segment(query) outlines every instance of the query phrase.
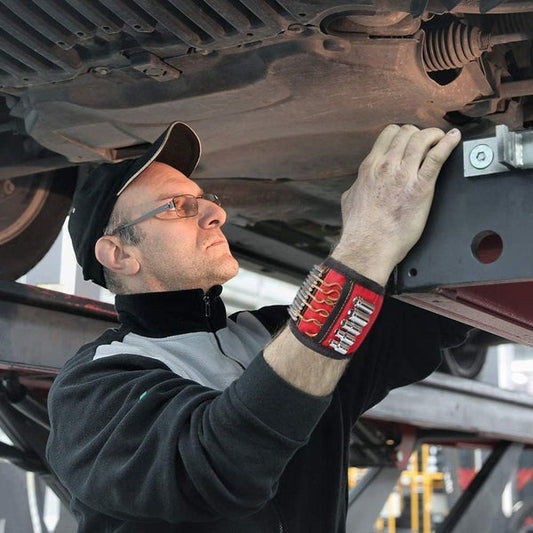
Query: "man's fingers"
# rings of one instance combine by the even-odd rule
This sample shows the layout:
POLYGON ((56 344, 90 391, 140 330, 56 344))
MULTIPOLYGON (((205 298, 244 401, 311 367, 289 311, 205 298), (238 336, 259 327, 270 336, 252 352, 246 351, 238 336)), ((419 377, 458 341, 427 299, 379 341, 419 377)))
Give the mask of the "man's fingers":
POLYGON ((455 147, 459 144, 461 137, 460 132, 456 129, 452 129, 440 139, 440 141, 432 148, 428 152, 423 161, 418 174, 419 179, 426 181, 435 181, 444 163, 448 158, 455 147))
POLYGON ((372 148, 367 157, 367 159, 373 159, 378 158, 385 154, 388 151, 393 140, 400 130, 400 126, 395 124, 391 124, 384 128, 377 138, 372 148))
POLYGON ((403 167, 405 171, 411 175, 416 176, 431 148, 439 142, 445 135, 443 131, 437 128, 428 128, 413 134, 410 138, 403 155, 403 167))
POLYGON ((407 124, 400 127, 395 136, 391 139, 389 147, 387 151, 387 158, 392 161, 401 161, 404 157, 405 151, 411 140, 415 134, 419 134, 420 130, 415 125, 407 124))

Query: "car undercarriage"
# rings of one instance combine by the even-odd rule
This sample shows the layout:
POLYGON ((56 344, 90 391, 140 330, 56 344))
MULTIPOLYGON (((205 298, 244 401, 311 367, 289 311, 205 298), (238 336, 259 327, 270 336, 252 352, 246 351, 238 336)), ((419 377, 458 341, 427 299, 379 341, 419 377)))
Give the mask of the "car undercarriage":
MULTIPOLYGON (((533 126, 533 0, 353 0, 0 0, 0 293, 5 305, 0 311, 0 336, 7 348, 0 360, 0 424, 11 436, 15 446, 0 445, 0 457, 40 474, 66 502, 69 496, 45 466, 44 450, 49 422, 44 408, 47 392, 60 366, 84 336, 115 322, 111 307, 13 284, 47 253, 67 217, 78 176, 88 174, 97 164, 119 162, 141 154, 173 120, 187 122, 199 133, 204 151, 194 177, 205 191, 219 195, 229 215, 224 229, 234 253, 244 266, 285 279, 299 280, 331 251, 341 232, 340 196, 356 177, 358 168, 380 131, 389 123, 412 123, 419 127, 460 128, 464 139, 482 139, 472 150, 480 160, 491 153, 484 147, 499 125, 511 132, 528 132, 533 126), (50 340, 59 346, 53 354, 40 352, 50 340)), ((464 346, 443 353, 448 372, 470 378, 481 370, 488 347, 508 339, 533 346, 531 216, 533 157, 526 173, 509 167, 510 176, 476 180, 491 188, 456 191, 446 178, 436 206, 440 222, 430 223, 421 248, 395 272, 388 290, 404 300, 477 327, 464 346), (469 232, 484 215, 502 226, 504 254, 501 261, 484 261, 493 254, 495 227, 488 223, 474 232, 475 250, 469 232), (477 254, 480 265, 471 268, 461 254, 477 254), (476 209, 457 199, 472 196, 476 209)), ((531 445, 529 430, 520 424, 512 434, 494 433, 489 406, 485 433, 474 437, 482 441, 516 438, 531 445)), ((353 450, 363 456, 382 442, 362 426, 363 444, 353 450)), ((390 448, 399 444, 385 430, 382 441, 392 443, 371 462, 378 465, 390 462, 390 448)), ((445 172, 463 177, 462 147, 445 172)), ((438 401, 451 390, 447 383, 433 386, 438 401)), ((521 423, 528 420, 530 403, 527 398, 521 423)), ((391 416, 377 412, 377 421, 391 416)))
POLYGON ((203 143, 202 161, 194 176, 206 190, 217 191, 229 213, 227 231, 234 250, 244 260, 280 275, 301 276, 316 260, 326 256, 341 231, 339 196, 356 176, 356 169, 382 127, 391 122, 448 128, 458 124, 464 136, 482 135, 500 123, 517 130, 533 123, 533 79, 532 54, 533 2, 377 1, 185 1, 157 0, 121 1, 43 0, 31 2, 0 1, 0 92, 1 96, 0 195, 0 262, 3 279, 17 279, 45 253, 68 210, 68 201, 76 176, 99 163, 120 161, 138 155, 173 119, 189 123, 198 131, 203 143))

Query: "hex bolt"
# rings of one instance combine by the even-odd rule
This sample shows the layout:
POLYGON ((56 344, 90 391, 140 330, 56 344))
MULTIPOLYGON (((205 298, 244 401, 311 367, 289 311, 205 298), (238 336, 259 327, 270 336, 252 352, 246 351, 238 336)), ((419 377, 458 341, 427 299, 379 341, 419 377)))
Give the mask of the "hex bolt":
POLYGON ((303 33, 305 30, 305 26, 301 24, 296 23, 292 23, 294 24, 290 24, 287 28, 287 32, 288 31, 292 33, 297 33, 295 34, 303 33))
POLYGON ((494 153, 491 147, 485 144, 478 144, 471 150, 469 158, 472 166, 477 169, 484 169, 488 167, 492 162, 494 158, 494 153))
POLYGON ((97 66, 92 69, 92 71, 93 73, 98 76, 106 76, 110 74, 111 73, 111 69, 107 67, 103 66, 97 66))
POLYGON ((16 188, 14 184, 11 180, 8 179, 3 182, 3 190, 6 195, 10 195, 14 193, 16 188))

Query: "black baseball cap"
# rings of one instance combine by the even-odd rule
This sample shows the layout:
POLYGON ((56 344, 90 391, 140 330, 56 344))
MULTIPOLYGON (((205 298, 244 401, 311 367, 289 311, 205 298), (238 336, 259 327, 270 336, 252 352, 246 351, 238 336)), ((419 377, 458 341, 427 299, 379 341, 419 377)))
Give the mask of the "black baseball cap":
POLYGON ((198 136, 192 128, 182 122, 173 122, 143 155, 136 159, 114 164, 102 164, 94 171, 79 180, 75 192, 68 226, 77 260, 83 271, 84 279, 91 280, 101 286, 106 288, 102 265, 97 261, 94 250, 97 240, 102 236, 118 197, 131 182, 136 178, 154 161, 165 163, 175 168, 189 177, 197 165, 201 152, 201 144, 198 136))

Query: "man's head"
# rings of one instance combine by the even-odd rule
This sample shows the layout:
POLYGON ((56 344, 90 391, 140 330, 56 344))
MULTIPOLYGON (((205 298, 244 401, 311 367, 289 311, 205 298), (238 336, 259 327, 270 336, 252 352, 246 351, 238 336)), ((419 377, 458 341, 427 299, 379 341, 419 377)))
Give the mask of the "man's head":
POLYGON ((221 228, 226 218, 225 212, 208 193, 205 198, 199 186, 188 178, 199 158, 200 146, 196 134, 184 124, 175 123, 157 140, 149 151, 135 161, 116 165, 103 165, 79 185, 74 200, 74 206, 69 225, 78 261, 83 268, 84 277, 119 293, 146 292, 200 288, 206 290, 213 285, 225 282, 237 273, 238 264, 231 254, 221 228), (185 210, 174 210, 173 198, 179 203, 186 199, 185 210))

